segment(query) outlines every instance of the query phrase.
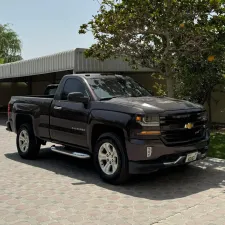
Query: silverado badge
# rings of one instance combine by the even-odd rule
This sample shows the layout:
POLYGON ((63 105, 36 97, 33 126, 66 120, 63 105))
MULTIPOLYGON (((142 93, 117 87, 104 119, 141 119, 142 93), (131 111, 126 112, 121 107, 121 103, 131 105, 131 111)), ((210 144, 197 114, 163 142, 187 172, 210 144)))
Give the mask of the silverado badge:
POLYGON ((184 128, 188 129, 192 129, 194 126, 194 124, 192 123, 188 123, 184 125, 186 126, 184 128))

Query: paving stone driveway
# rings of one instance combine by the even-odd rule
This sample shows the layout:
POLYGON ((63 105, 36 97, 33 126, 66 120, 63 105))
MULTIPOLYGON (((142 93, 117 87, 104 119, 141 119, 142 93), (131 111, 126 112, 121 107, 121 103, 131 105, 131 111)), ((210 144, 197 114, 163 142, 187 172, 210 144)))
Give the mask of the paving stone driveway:
POLYGON ((225 161, 213 159, 208 159, 196 165, 191 166, 187 169, 172 169, 147 176, 142 176, 134 177, 131 182, 123 186, 113 186, 103 183, 99 178, 94 171, 90 161, 83 161, 60 155, 50 152, 48 148, 44 147, 39 159, 35 161, 29 161, 23 160, 16 154, 15 139, 15 135, 5 131, 4 122, 6 121, 0 119, 0 147, 1 151, 0 158, 0 225, 16 224, 19 225, 38 224, 49 225, 64 224, 117 225, 135 224, 140 225, 155 224, 159 225, 174 224, 205 224, 225 225, 225 161))

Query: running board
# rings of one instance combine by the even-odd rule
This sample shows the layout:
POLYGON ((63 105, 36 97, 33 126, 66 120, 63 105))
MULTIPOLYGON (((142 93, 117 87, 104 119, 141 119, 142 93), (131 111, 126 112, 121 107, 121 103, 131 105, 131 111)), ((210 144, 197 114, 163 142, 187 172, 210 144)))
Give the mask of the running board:
POLYGON ((51 151, 62 154, 77 158, 84 159, 89 159, 90 157, 90 155, 88 154, 83 153, 79 152, 71 151, 67 150, 62 146, 52 146, 51 149, 51 151))

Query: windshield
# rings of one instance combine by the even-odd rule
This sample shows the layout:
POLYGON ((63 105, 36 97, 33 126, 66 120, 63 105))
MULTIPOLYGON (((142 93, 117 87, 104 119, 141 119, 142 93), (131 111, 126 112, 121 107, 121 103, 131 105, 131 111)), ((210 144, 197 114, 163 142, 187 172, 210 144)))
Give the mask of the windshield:
POLYGON ((94 78, 88 79, 88 82, 92 89, 95 93, 100 99, 104 99, 118 97, 136 97, 151 96, 151 94, 145 89, 137 83, 132 79, 128 78, 108 77, 109 78, 106 77, 102 78, 94 78))

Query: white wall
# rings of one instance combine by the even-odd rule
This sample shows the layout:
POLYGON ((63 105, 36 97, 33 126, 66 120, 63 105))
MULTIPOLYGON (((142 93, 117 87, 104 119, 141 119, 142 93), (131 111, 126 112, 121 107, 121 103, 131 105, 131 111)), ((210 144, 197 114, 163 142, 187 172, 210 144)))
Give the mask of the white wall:
POLYGON ((135 73, 129 74, 129 73, 124 75, 129 76, 135 80, 148 90, 154 91, 155 95, 157 90, 153 87, 155 84, 155 82, 161 83, 162 85, 166 85, 166 80, 160 80, 153 78, 151 73, 135 73))

